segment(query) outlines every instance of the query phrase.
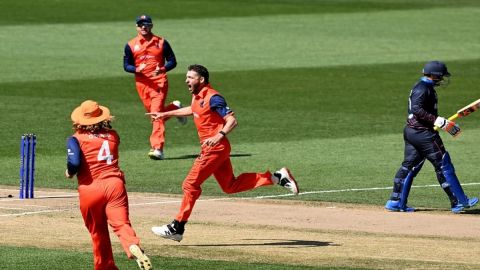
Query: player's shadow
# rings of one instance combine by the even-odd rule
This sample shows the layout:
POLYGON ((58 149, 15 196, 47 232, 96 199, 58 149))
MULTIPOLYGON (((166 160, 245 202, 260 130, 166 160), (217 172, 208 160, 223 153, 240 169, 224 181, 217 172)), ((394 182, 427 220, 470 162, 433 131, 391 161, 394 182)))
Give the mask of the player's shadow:
POLYGON ((211 244, 189 245, 183 245, 181 246, 200 247, 230 247, 247 246, 245 247, 252 246, 277 246, 290 248, 307 247, 311 247, 334 246, 340 246, 339 244, 335 244, 331 242, 320 241, 304 240, 277 239, 242 239, 242 241, 267 241, 262 243, 248 243, 226 244, 211 244))
MULTIPOLYGON (((449 209, 428 208, 417 208, 416 207, 415 212, 444 212, 448 213, 449 211, 451 214, 451 210, 449 209)), ((478 209, 472 208, 474 209, 466 209, 460 213, 457 214, 475 215, 479 215, 480 213, 480 209, 478 209)), ((454 214, 453 212, 452 214, 454 214)), ((456 213, 455 215, 457 215, 456 213)))
MULTIPOLYGON (((175 160, 192 159, 196 159, 198 156, 198 154, 191 154, 189 155, 184 155, 176 157, 173 157, 165 158, 165 160, 175 160)), ((252 154, 230 154, 230 157, 248 157, 252 156, 252 154)))
POLYGON ((198 157, 198 154, 193 154, 191 155, 184 155, 176 157, 170 157, 164 159, 166 160, 175 160, 190 159, 194 159, 198 157))
POLYGON ((436 212, 443 211, 436 208, 415 208, 415 211, 413 212, 436 212))
POLYGON ((473 208, 475 209, 465 209, 464 212, 460 213, 461 214, 479 215, 480 215, 480 209, 473 208))

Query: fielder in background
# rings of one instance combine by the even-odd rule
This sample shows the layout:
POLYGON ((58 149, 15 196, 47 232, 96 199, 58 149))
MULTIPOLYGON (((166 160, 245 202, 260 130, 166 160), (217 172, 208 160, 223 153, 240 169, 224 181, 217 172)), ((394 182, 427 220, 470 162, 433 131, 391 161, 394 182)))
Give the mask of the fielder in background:
MULTIPOLYGON (((181 108, 181 103, 177 100, 169 104, 165 108, 165 101, 167 97, 168 87, 167 72, 175 68, 177 64, 173 50, 167 40, 160 36, 156 36, 152 32, 153 25, 151 17, 147 15, 142 15, 136 18, 136 26, 138 35, 126 44, 124 52, 124 71, 135 74, 136 88, 139 96, 147 112, 161 112, 181 108)), ((160 160, 164 159, 164 154, 163 149, 165 141, 165 122, 168 119, 152 119, 152 132, 150 138, 151 149, 148 154, 149 157, 156 160, 160 160)), ((186 124, 186 117, 179 117, 178 119, 181 124, 186 124)))
POLYGON ((238 177, 234 176, 230 156, 231 147, 227 135, 237 126, 237 121, 232 110, 228 106, 221 94, 212 88, 209 82, 209 71, 202 65, 190 65, 186 77, 186 83, 192 96, 191 106, 167 112, 151 113, 156 118, 186 116, 193 115, 194 123, 197 129, 201 147, 201 152, 194 162, 193 166, 183 182, 183 197, 179 213, 171 223, 160 227, 152 227, 152 231, 159 236, 179 242, 183 239, 184 227, 190 216, 195 203, 202 191, 201 186, 206 179, 213 175, 224 192, 229 194, 246 191, 262 186, 277 184, 288 189, 296 195, 299 191, 296 181, 287 168, 282 168, 274 173, 267 171, 263 173, 242 173, 238 177))
POLYGON ((448 79, 450 75, 445 64, 439 61, 432 61, 425 64, 423 71, 423 76, 415 85, 411 91, 409 98, 408 113, 407 123, 404 129, 404 140, 405 144, 404 159, 400 168, 397 172, 394 178, 393 191, 390 198, 385 205, 386 209, 392 211, 412 212, 416 209, 407 206, 407 200, 413 180, 423 166, 425 159, 431 162, 434 167, 438 181, 450 200, 451 204, 451 212, 458 213, 473 206, 478 202, 478 198, 473 198, 469 199, 465 194, 461 185, 455 173, 454 167, 441 139, 438 132, 434 130, 434 127, 441 128, 453 136, 458 136, 460 129, 457 124, 443 117, 438 116, 437 105, 437 95, 435 87, 448 84, 448 79))
POLYGON ((152 269, 151 262, 139 245, 139 239, 131 226, 129 218, 128 197, 126 192, 124 175, 119 166, 118 148, 120 141, 118 134, 111 128, 111 121, 112 117, 108 108, 103 106, 99 106, 96 101, 86 100, 70 114, 75 132, 67 141, 67 169, 64 176, 71 178, 77 174, 80 209, 86 226, 91 235, 93 248, 95 270, 106 269, 118 269, 115 264, 109 235, 108 224, 112 227, 114 232, 118 237, 128 257, 136 259, 140 269, 152 269))

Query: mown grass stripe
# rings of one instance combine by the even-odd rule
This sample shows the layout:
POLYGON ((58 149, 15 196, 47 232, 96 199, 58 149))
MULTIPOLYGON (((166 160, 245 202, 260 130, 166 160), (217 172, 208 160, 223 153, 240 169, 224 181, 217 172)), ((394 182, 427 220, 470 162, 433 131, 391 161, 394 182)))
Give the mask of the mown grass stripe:
POLYGON ((145 0, 134 4, 127 0, 110 0, 98 2, 94 0, 74 1, 70 0, 56 1, 48 0, 44 1, 28 0, 17 1, 8 0, 0 2, 0 25, 30 25, 46 23, 71 23, 124 21, 128 19, 133 23, 135 16, 147 12, 156 19, 201 18, 238 17, 289 14, 309 14, 350 13, 397 10, 413 10, 418 9, 427 10, 432 8, 479 7, 478 1, 472 0, 425 0, 421 1, 411 0, 283 0, 245 0, 241 1, 229 0, 188 0, 166 1, 145 0))
MULTIPOLYGON (((431 9, 426 12, 422 10, 347 14, 262 16, 245 18, 229 18, 165 20, 155 29, 170 41, 178 57, 179 65, 172 73, 184 73, 187 65, 195 62, 205 64, 213 71, 254 70, 283 67, 288 68, 389 63, 399 63, 432 59, 453 60, 480 58, 480 32, 475 30, 480 23, 480 8, 453 8, 449 9, 431 9), (442 35, 435 24, 424 24, 442 17, 442 35)), ((113 23, 54 24, 27 26, 5 26, 0 28, 0 37, 6 41, 0 48, 0 53, 5 56, 2 61, 9 68, 0 74, 0 82, 33 81, 113 76, 127 76, 122 69, 123 48, 128 39, 136 34, 131 22, 113 23), (11 35, 11 33, 22 33, 22 35, 11 35)))
MULTIPOLYGON (((6 270, 15 269, 29 270, 46 269, 65 269, 66 264, 71 269, 93 269, 93 264, 92 253, 75 250, 45 248, 4 246, 0 246, 0 258, 4 264, 1 268, 6 270)), ((177 257, 163 257, 148 255, 156 269, 214 269, 237 270, 248 270, 252 269, 263 270, 287 270, 330 269, 342 269, 347 270, 360 268, 340 267, 313 267, 298 265, 287 265, 263 263, 253 263, 209 260, 202 260, 183 257, 181 259, 177 257)), ((127 259, 123 252, 115 252, 114 257, 116 265, 121 269, 139 269, 135 261, 127 259)))

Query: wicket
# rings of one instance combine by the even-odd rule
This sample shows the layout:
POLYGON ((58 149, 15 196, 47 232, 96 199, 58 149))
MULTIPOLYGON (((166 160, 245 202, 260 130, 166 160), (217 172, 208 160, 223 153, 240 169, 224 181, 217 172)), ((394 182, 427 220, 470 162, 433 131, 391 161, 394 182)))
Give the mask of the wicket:
POLYGON ((22 199, 34 198, 34 184, 35 162, 36 136, 35 134, 24 134, 21 136, 20 147, 20 185, 19 198, 22 199))

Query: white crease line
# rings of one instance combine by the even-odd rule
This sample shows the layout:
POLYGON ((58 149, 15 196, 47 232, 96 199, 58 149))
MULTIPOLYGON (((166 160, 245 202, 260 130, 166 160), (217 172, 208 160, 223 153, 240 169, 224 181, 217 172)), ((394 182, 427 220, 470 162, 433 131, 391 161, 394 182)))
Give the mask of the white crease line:
MULTIPOLYGON (((141 203, 129 204, 129 206, 139 206, 148 205, 167 204, 171 204, 180 203, 183 201, 181 200, 175 200, 173 201, 163 201, 153 202, 141 203)), ((212 201, 225 201, 230 200, 241 199, 241 198, 229 198, 225 197, 225 198, 204 199, 198 199, 197 202, 212 201)), ((242 199, 246 199, 247 198, 243 198, 242 199)), ((250 198, 249 198, 247 199, 252 199, 250 198)))
MULTIPOLYGON (((23 204, 20 205, 16 204, 15 204, 15 206, 33 207, 44 208, 48 208, 51 206, 39 205, 23 204)), ((18 201, 22 201, 22 199, 15 199, 17 200, 7 201, 0 201, 1 203, 10 202, 18 201)))
POLYGON ((36 196, 35 198, 41 199, 50 198, 68 198, 79 197, 78 193, 72 194, 74 193, 69 193, 71 194, 60 194, 58 195, 54 194, 42 196, 36 196))
POLYGON ((59 212, 69 211, 75 209, 73 208, 71 209, 59 209, 47 210, 37 211, 27 212, 12 214, 6 214, 0 215, 0 217, 4 217, 19 216, 29 215, 38 214, 46 213, 59 212))
POLYGON ((8 207, 1 207, 0 205, 0 209, 15 210, 26 210, 24 208, 20 208, 8 207))
MULTIPOLYGON (((72 193, 57 192, 53 191, 52 192, 40 190, 38 191, 35 190, 35 198, 42 198, 61 197, 73 197, 78 196, 78 192, 72 193), (48 194, 46 195, 39 196, 37 195, 42 195, 40 194, 48 194)), ((0 191, 9 191, 10 195, 17 196, 18 196, 18 189, 1 189, 0 187, 0 191)))
MULTIPOLYGON (((79 197, 78 194, 59 194, 61 195, 56 195, 40 196, 36 196, 33 198, 27 198, 23 199, 17 198, 0 198, 0 202, 6 202, 23 201, 27 201, 33 199, 55 199, 68 198, 72 198, 79 197)), ((37 206, 35 205, 30 205, 33 206, 37 206)), ((37 207, 41 207, 43 206, 39 206, 37 207)))
MULTIPOLYGON (((388 190, 393 188, 391 187, 383 187, 361 188, 351 188, 347 189, 327 190, 315 191, 303 192, 299 192, 298 196, 303 195, 329 193, 351 192, 360 191, 388 190)), ((297 196, 290 193, 288 194, 274 195, 270 195, 250 197, 230 197, 210 199, 200 199, 196 202, 220 201, 237 200, 247 200, 256 199, 275 198, 297 196)), ((155 205, 160 204, 164 204, 181 203, 181 200, 176 200, 174 201, 166 201, 154 202, 140 203, 130 204, 130 206, 155 205)), ((420 186, 412 185, 412 188, 422 188, 435 187, 439 187, 439 185, 432 184, 430 185, 424 185, 420 186)), ((466 183, 461 186, 467 186, 480 185, 480 183, 466 183)))
MULTIPOLYGON (((50 208, 51 206, 42 205, 30 204, 24 204, 18 205, 20 204, 15 204, 15 206, 33 207, 42 208, 50 208)), ((27 199, 14 199, 12 200, 0 200, 0 204, 5 205, 5 203, 24 201, 27 199)), ((29 198, 28 200, 30 200, 29 198)))
MULTIPOLYGON (((361 191, 384 190, 390 189, 393 187, 375 187, 371 188, 354 188, 348 189, 328 190, 316 191, 302 192, 297 195, 303 195, 315 194, 328 193, 337 193, 344 192, 361 191)), ((210 199, 200 199, 196 202, 221 201, 236 200, 240 199, 244 200, 255 199, 274 198, 296 196, 292 194, 282 194, 280 195, 272 195, 249 197, 230 197, 210 199)), ((48 210, 28 212, 21 213, 15 214, 10 214, 0 215, 0 217, 13 216, 18 216, 35 214, 55 212, 59 212, 72 210, 77 208, 70 208, 72 209, 52 210, 48 210)), ((164 204, 181 203, 181 200, 175 200, 173 201, 165 201, 155 202, 141 203, 129 204, 129 206, 136 206, 149 205, 164 204)), ((431 185, 415 186, 413 184, 412 188, 418 188, 437 187, 440 185, 435 185, 431 185)), ((480 183, 466 183, 461 186, 467 186, 480 185, 480 183)))
MULTIPOLYGON (((363 188, 342 189, 334 190, 314 191, 308 192, 304 192, 298 194, 300 195, 314 194, 325 193, 336 193, 341 192, 358 191, 362 191, 381 190, 385 190, 392 189, 392 186, 388 187, 383 187, 363 188)), ((440 185, 438 184, 433 184, 429 185, 424 185, 420 186, 412 185, 412 188, 419 188, 436 187, 440 187, 440 185)), ((467 186, 480 185, 480 183, 463 183, 460 185, 465 186, 467 186)), ((287 194, 285 195, 279 195, 282 196, 295 196, 292 194, 287 194)))

